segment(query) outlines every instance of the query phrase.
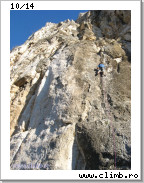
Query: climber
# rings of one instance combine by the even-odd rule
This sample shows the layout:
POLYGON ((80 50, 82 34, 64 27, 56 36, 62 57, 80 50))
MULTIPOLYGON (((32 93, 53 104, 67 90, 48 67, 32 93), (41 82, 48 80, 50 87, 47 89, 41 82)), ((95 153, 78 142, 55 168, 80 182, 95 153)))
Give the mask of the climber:
POLYGON ((95 76, 97 76, 100 72, 100 74, 102 78, 104 74, 105 77, 104 70, 104 66, 105 68, 104 64, 100 63, 97 68, 96 70, 95 68, 96 73, 95 76))

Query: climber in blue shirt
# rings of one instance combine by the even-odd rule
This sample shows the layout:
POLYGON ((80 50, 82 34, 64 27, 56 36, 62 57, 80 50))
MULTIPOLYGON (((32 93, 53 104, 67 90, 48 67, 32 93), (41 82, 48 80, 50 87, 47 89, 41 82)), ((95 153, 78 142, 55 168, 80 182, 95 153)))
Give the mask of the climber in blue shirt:
POLYGON ((105 67, 104 64, 103 65, 102 63, 98 65, 98 69, 99 67, 100 69, 105 67))
POLYGON ((96 77, 100 72, 100 74, 102 78, 104 74, 105 77, 104 72, 104 68, 105 68, 104 64, 100 63, 97 68, 96 70, 95 68, 96 73, 96 77))

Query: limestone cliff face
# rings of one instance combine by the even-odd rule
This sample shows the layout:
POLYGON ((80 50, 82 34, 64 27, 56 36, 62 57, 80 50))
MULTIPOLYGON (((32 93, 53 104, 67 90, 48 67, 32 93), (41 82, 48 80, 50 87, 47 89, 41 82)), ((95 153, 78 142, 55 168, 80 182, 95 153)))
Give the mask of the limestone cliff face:
POLYGON ((131 15, 130 11, 90 11, 84 14, 80 14, 76 22, 67 20, 58 24, 48 23, 43 28, 36 32, 22 45, 13 49, 11 52, 10 62, 11 66, 11 88, 10 92, 11 98, 10 104, 11 114, 10 125, 11 139, 10 154, 11 169, 36 169, 59 170, 82 170, 127 169, 131 169, 131 68, 131 34, 131 15), (105 77, 95 76, 95 69, 101 61, 106 66, 105 77))

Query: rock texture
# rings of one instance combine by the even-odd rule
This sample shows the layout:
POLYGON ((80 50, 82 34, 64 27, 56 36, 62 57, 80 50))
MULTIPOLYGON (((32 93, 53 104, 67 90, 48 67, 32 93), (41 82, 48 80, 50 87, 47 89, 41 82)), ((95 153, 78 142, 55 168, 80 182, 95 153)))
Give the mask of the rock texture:
POLYGON ((48 23, 41 29, 36 32, 22 45, 13 49, 10 56, 11 73, 10 77, 11 81, 11 88, 10 93, 11 97, 10 106, 11 111, 10 128, 11 144, 10 149, 11 165, 11 169, 72 170, 94 170, 131 169, 131 46, 131 11, 90 11, 80 15, 76 22, 67 20, 58 24, 48 23), (101 61, 106 65, 106 77, 95 76, 95 69, 101 61))

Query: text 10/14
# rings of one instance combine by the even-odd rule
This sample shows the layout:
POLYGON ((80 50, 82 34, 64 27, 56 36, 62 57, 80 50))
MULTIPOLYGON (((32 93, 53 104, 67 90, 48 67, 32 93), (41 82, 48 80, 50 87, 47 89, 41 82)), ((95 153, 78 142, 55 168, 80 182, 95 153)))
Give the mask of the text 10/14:
POLYGON ((14 4, 16 3, 11 3, 11 10, 18 9, 26 9, 27 10, 35 8, 34 7, 33 3, 29 4, 29 3, 19 5, 21 4, 18 3, 14 4))

